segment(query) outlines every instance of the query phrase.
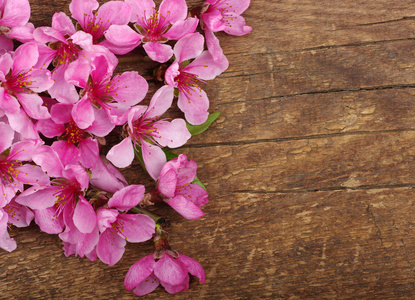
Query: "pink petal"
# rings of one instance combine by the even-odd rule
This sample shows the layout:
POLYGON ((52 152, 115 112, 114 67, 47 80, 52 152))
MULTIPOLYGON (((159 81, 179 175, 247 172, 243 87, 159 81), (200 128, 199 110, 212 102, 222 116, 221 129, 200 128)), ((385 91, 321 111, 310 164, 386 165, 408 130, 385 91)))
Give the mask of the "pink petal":
POLYGON ((1 208, 0 213, 0 248, 1 248, 7 251, 11 252, 16 249, 17 245, 14 239, 10 238, 8 231, 8 216, 1 208))
POLYGON ((173 54, 173 50, 170 45, 166 44, 162 44, 155 42, 144 43, 143 47, 149 57, 154 61, 162 63, 166 62, 171 58, 173 54))
POLYGON ((31 222, 34 218, 34 213, 28 208, 15 202, 16 201, 12 200, 11 201, 4 209, 7 211, 8 215, 8 223, 15 226, 20 228, 29 226, 31 222))
MULTIPOLYGON (((9 73, 13 65, 13 60, 10 54, 11 53, 4 53, 6 54, 0 55, 0 80, 2 81, 6 81, 6 80, 5 76, 9 73)), ((4 35, 0 35, 1 38, 4 35)))
POLYGON ((112 224, 116 222, 119 214, 119 212, 115 209, 100 208, 97 212, 97 222, 98 228, 100 232, 104 232, 105 230, 110 229, 112 228, 112 224))
POLYGON ((136 206, 140 203, 144 196, 145 188, 143 185, 129 185, 116 192, 108 202, 108 207, 117 209, 121 211, 129 211, 132 207, 136 206))
POLYGON ((184 20, 186 17, 188 12, 188 8, 185 0, 163 0, 159 8, 159 12, 162 17, 166 19, 166 22, 173 24, 178 21, 180 20, 184 20))
POLYGON ((72 21, 65 13, 61 12, 57 13, 55 13, 52 18, 52 28, 56 30, 62 34, 63 36, 67 35, 71 35, 75 33, 75 28, 72 21))
POLYGON ((181 215, 187 219, 191 219, 191 220, 200 218, 204 216, 204 214, 202 210, 196 205, 192 202, 188 200, 183 196, 182 195, 178 195, 170 200, 164 201, 168 204, 176 211, 181 214, 181 215))
POLYGON ((152 238, 152 237, 155 232, 155 224, 154 220, 149 217, 149 216, 137 214, 120 214, 118 217, 119 222, 122 223, 122 231, 119 235, 126 238, 128 242, 137 243, 146 241, 152 238))
POLYGON ((14 131, 10 126, 6 124, 1 122, 0 125, 0 154, 11 146, 13 141, 15 132, 14 131))
POLYGON ((93 168, 95 165, 97 161, 99 154, 99 148, 97 140, 93 139, 90 136, 89 138, 82 140, 79 144, 79 148, 81 155, 79 160, 82 166, 88 169, 93 168))
POLYGON ((189 73, 198 75, 198 78, 205 80, 210 80, 214 78, 219 75, 227 69, 230 64, 224 55, 220 61, 215 61, 212 56, 208 51, 204 51, 201 55, 197 57, 194 61, 184 68, 183 71, 189 73))
POLYGON ((58 155, 63 165, 72 164, 76 164, 79 162, 80 156, 80 152, 78 148, 72 144, 62 140, 59 140, 52 143, 51 147, 58 155))
POLYGON ((2 34, 1 36, 0 34, 0 49, 2 49, 6 51, 12 51, 14 47, 13 41, 9 38, 6 36, 2 34))
POLYGON ((91 174, 90 183, 94 186, 98 188, 108 192, 113 193, 121 189, 127 184, 125 179, 119 171, 110 163, 104 158, 102 160, 100 156, 97 161, 94 168, 91 170, 91 174))
POLYGON ((135 287, 133 291, 135 295, 140 296, 142 296, 152 292, 153 291, 158 287, 160 282, 159 281, 155 276, 156 275, 152 274, 146 278, 142 281, 135 287))
POLYGON ((179 147, 183 145, 190 139, 191 135, 187 128, 184 119, 175 119, 171 122, 163 121, 159 121, 153 124, 153 127, 157 129, 158 133, 158 137, 155 137, 155 139, 160 145, 164 147, 166 146, 170 148, 174 148, 179 147))
POLYGON ((187 184, 191 182, 195 179, 197 171, 197 163, 192 159, 188 160, 186 155, 181 153, 178 157, 168 162, 172 163, 176 162, 176 166, 178 182, 177 185, 182 186, 187 184))
POLYGON ((22 26, 26 24, 29 20, 30 16, 30 6, 28 0, 11 0, 7 1, 2 1, 2 15, 0 21, 0 26, 13 27, 22 26))
POLYGON ((125 1, 131 8, 131 15, 130 22, 136 22, 141 25, 150 18, 153 13, 155 5, 153 1, 151 0, 143 0, 139 1, 133 0, 125 0, 125 1))
POLYGON ((91 233, 94 229, 96 227, 97 221, 95 212, 92 206, 83 196, 79 196, 79 199, 76 205, 74 212, 73 218, 74 224, 79 231, 83 233, 91 233))
POLYGON ((113 53, 122 55, 127 53, 138 46, 141 42, 142 36, 136 32, 127 25, 113 25, 104 33, 106 40, 102 44, 110 49, 113 53))
POLYGON ((168 67, 165 73, 165 81, 167 85, 177 88, 179 83, 175 80, 178 75, 179 77, 180 73, 179 69, 180 67, 178 61, 176 60, 168 67))
POLYGON ((6 35, 10 38, 15 39, 23 43, 34 41, 33 33, 34 29, 34 25, 32 23, 28 23, 23 26, 15 27, 13 27, 6 35))
POLYGON ((127 25, 130 19, 131 9, 129 5, 121 1, 110 1, 105 3, 98 9, 97 13, 96 22, 98 21, 101 27, 104 31, 108 29, 111 25, 127 25))
POLYGON ((86 59, 81 58, 75 61, 70 64, 65 72, 64 76, 66 81, 77 86, 85 89, 87 87, 88 83, 88 79, 92 70, 92 67, 91 62, 86 59))
POLYGON ((173 101, 174 95, 174 89, 173 87, 168 85, 164 85, 164 86, 157 90, 156 92, 151 99, 150 103, 145 114, 145 118, 155 118, 159 117, 164 113, 171 107, 173 101))
POLYGON ((33 82, 33 86, 29 88, 34 92, 39 93, 45 91, 51 87, 54 83, 55 82, 51 79, 51 75, 50 71, 46 70, 41 70, 37 69, 32 71, 29 74, 30 81, 33 82))
POLYGON ((124 72, 123 74, 114 76, 114 77, 111 81, 113 88, 114 93, 111 93, 115 101, 119 102, 120 104, 128 106, 132 106, 138 103, 143 100, 147 93, 148 89, 148 84, 146 80, 136 72, 124 72))
POLYGON ((193 203, 199 207, 207 204, 208 202, 208 195, 207 191, 200 186, 196 184, 191 184, 183 190, 183 196, 187 198, 188 200, 193 202, 193 203))
POLYGON ((34 162, 38 165, 42 167, 42 170, 46 172, 50 177, 61 177, 63 170, 63 166, 57 154, 51 147, 47 146, 39 146, 33 154, 32 158, 34 162))
POLYGON ((73 18, 77 20, 81 26, 81 27, 85 27, 86 24, 84 24, 85 16, 88 15, 92 14, 92 12, 98 9, 99 5, 99 3, 95 0, 72 0, 70 4, 69 5, 69 9, 71 13, 73 18))
POLYGON ((222 9, 226 11, 227 11, 231 10, 233 13, 241 15, 239 14, 241 14, 248 8, 250 4, 250 0, 228 0, 224 2, 218 1, 217 5, 215 5, 216 9, 222 9))
POLYGON ((79 183, 80 188, 81 190, 85 190, 88 188, 89 184, 89 175, 87 171, 81 165, 77 164, 75 165, 66 165, 63 171, 62 172, 62 177, 63 177, 72 181, 79 183))
POLYGON ((133 289, 139 284, 147 279, 152 273, 154 268, 155 262, 152 254, 151 254, 144 257, 132 265, 129 269, 125 277, 124 284, 125 287, 128 291, 133 289))
POLYGON ((50 118, 50 115, 47 108, 43 105, 43 101, 41 97, 37 94, 16 94, 16 96, 27 114, 32 118, 37 119, 45 119, 50 118))
POLYGON ((27 115, 22 108, 16 114, 12 114, 6 111, 5 112, 6 115, 8 119, 10 125, 13 129, 19 133, 20 133, 22 138, 34 139, 38 139, 40 138, 38 133, 35 129, 35 127, 32 121, 27 115))
POLYGON ((246 25, 245 19, 241 16, 236 14, 230 13, 226 13, 226 17, 229 23, 225 24, 227 25, 225 30, 224 31, 229 34, 231 35, 240 36, 250 33, 252 31, 252 27, 246 25))
POLYGON ((202 53, 204 46, 204 40, 203 36, 199 33, 193 33, 189 34, 182 38, 175 44, 174 49, 175 60, 179 62, 185 61, 196 57, 202 53))
POLYGON ((72 115, 73 119, 77 125, 80 129, 85 129, 90 126, 91 126, 95 118, 94 111, 90 101, 87 97, 83 97, 81 100, 74 105, 72 111, 72 115))
POLYGON ((55 103, 51 108, 51 116, 53 121, 59 124, 69 123, 72 119, 71 111, 73 106, 72 104, 62 103, 55 103))
POLYGON ((177 293, 181 291, 186 290, 189 288, 189 277, 187 274, 184 280, 183 280, 181 284, 175 285, 174 286, 162 281, 160 281, 160 283, 165 289, 168 293, 173 294, 177 293))
POLYGON ((222 20, 223 18, 221 11, 217 9, 208 9, 208 11, 207 12, 202 14, 201 17, 203 24, 205 30, 207 30, 215 32, 222 31, 224 30, 226 26, 224 21, 222 20))
POLYGON ((158 192, 169 198, 173 198, 175 194, 177 183, 177 178, 176 173, 174 169, 170 168, 166 171, 165 172, 165 167, 163 167, 160 173, 160 176, 158 180, 158 192))
POLYGON ((120 237, 114 233, 110 233, 110 230, 107 230, 101 234, 99 238, 99 241, 96 247, 97 254, 102 262, 111 266, 117 263, 121 258, 125 250, 126 240, 120 237))
POLYGON ((7 112, 13 114, 18 114, 20 110, 20 105, 16 98, 7 93, 4 88, 0 86, 0 107, 7 112))
POLYGON ((154 266, 154 273, 160 281, 160 282, 164 282, 173 286, 181 284, 187 275, 187 271, 181 263, 172 258, 169 254, 165 253, 161 258, 161 259, 156 262, 154 266))
POLYGON ((33 189, 31 190, 36 192, 27 195, 23 193, 16 197, 16 202, 20 204, 28 207, 35 210, 44 210, 53 206, 54 206, 57 199, 55 196, 56 194, 56 188, 51 186, 40 190, 33 189))
POLYGON ((48 138, 51 138, 59 136, 65 132, 65 126, 62 124, 57 124, 51 119, 42 119, 44 120, 39 120, 36 124, 36 129, 41 133, 48 138))
POLYGON ((193 275, 198 277, 202 283, 205 283, 205 273, 203 268, 200 263, 193 259, 185 255, 182 254, 181 253, 177 259, 178 260, 184 264, 187 268, 188 272, 193 275))
POLYGON ((25 164, 25 165, 18 167, 19 174, 15 176, 18 180, 25 184, 44 186, 49 184, 50 181, 48 176, 43 172, 39 166, 34 166, 29 164, 25 164))
POLYGON ((132 142, 130 137, 129 137, 127 138, 126 138, 118 144, 114 146, 111 148, 106 156, 107 159, 117 167, 120 168, 124 168, 130 165, 134 159, 134 151, 132 142))
POLYGON ((206 28, 205 27, 205 32, 204 30, 206 40, 206 44, 209 52, 212 56, 214 61, 220 61, 222 60, 224 56, 222 48, 220 47, 219 40, 210 29, 206 28))
POLYGON ((73 84, 67 82, 64 77, 65 68, 59 67, 60 68, 55 68, 52 74, 52 80, 54 80, 54 84, 48 91, 51 97, 62 103, 75 103, 79 100, 79 96, 73 84))
POLYGON ((12 74, 24 72, 27 72, 37 63, 39 55, 37 44, 36 42, 32 42, 30 43, 26 43, 18 47, 15 52, 14 57, 13 69, 12 74))
POLYGON ((186 119, 190 124, 195 125, 199 125, 204 123, 207 119, 209 114, 208 111, 209 105, 209 101, 205 92, 197 87, 189 87, 190 92, 186 94, 179 92, 178 105, 179 109, 183 111, 186 119))
POLYGON ((163 36, 168 38, 172 40, 178 40, 190 33, 192 33, 196 30, 199 20, 195 18, 190 17, 185 20, 180 20, 175 23, 174 24, 163 36))
POLYGON ((141 139, 143 160, 147 171, 151 177, 155 180, 158 178, 160 171, 167 160, 166 159, 165 153, 159 147, 155 145, 151 145, 151 144, 141 139))
POLYGON ((99 137, 104 137, 110 133, 115 127, 116 126, 109 121, 107 114, 104 109, 97 109, 99 110, 94 110, 95 117, 94 121, 91 126, 86 129, 88 132, 99 137))
POLYGON ((57 214, 55 207, 51 207, 46 209, 40 210, 36 210, 34 211, 35 215, 35 223, 39 226, 41 230, 49 234, 56 234, 61 233, 64 227, 64 224, 62 218, 56 216, 57 214))

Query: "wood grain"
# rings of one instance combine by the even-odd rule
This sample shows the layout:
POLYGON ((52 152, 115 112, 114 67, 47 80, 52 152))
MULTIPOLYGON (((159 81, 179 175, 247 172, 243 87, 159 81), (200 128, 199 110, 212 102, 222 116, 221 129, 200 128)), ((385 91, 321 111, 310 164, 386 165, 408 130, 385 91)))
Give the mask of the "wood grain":
MULTIPOLYGON (((171 245, 180 252, 196 259, 205 267, 207 279, 205 286, 192 276, 189 291, 170 296, 160 287, 145 299, 413 299, 415 295, 415 222, 414 216, 415 94, 415 1, 355 0, 281 0, 275 1, 253 0, 244 17, 253 30, 249 35, 238 37, 218 33, 221 45, 230 62, 229 69, 205 87, 211 102, 211 112, 220 111, 221 115, 215 124, 203 134, 193 138, 175 153, 185 153, 199 164, 198 176, 208 188, 210 202, 204 209, 206 216, 199 220, 187 221, 164 205, 153 208, 154 212, 170 216, 171 245)), ((113 267, 75 257, 64 257, 59 237, 45 234, 34 225, 27 228, 10 230, 19 247, 12 253, 0 252, 0 299, 137 299, 123 288, 124 276, 131 264, 152 251, 151 243, 128 245, 123 259, 113 267)), ((49 26, 54 11, 68 12, 69 1, 30 0, 32 7, 32 22, 37 26, 49 26)), ((150 76, 155 64, 141 61, 137 50, 120 61, 118 71, 138 70, 150 83, 149 99, 160 84, 150 76)), ((136 163, 122 171, 130 183, 154 185, 136 163)), ((191 6, 200 5, 203 1, 186 1, 191 6)), ((114 134, 107 142, 114 143, 119 138, 114 134)), ((182 116, 175 107, 170 115, 182 116)))

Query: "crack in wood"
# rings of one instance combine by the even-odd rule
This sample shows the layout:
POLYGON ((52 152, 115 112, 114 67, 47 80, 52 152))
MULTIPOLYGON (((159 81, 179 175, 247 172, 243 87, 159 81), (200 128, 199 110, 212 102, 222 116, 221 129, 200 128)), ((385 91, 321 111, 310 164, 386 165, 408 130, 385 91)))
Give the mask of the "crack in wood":
POLYGON ((381 231, 379 226, 376 221, 376 219, 373 213, 370 208, 370 204, 368 204, 366 210, 369 215, 370 215, 374 225, 376 227, 380 241, 381 245, 380 245, 383 249, 384 247, 383 240, 381 231))

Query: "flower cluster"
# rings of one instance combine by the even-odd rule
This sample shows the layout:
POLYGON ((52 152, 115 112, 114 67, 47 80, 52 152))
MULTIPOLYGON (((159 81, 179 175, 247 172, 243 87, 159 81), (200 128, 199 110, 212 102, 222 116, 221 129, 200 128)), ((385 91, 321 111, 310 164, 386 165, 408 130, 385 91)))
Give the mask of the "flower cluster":
POLYGON ((109 1, 100 6, 97 0, 72 0, 69 6, 71 17, 62 12, 53 14, 51 27, 35 27, 29 22, 30 8, 28 0, 3 0, 0 10, 0 248, 11 252, 18 246, 8 233, 9 226, 25 227, 33 221, 46 233, 57 234, 62 241, 65 256, 74 255, 94 260, 98 259, 111 266, 121 260, 127 242, 138 243, 153 239, 155 250, 131 266, 125 278, 125 287, 140 296, 153 291, 160 283, 170 294, 185 290, 189 287, 189 273, 205 281, 204 269, 198 262, 172 249, 169 244, 166 218, 157 216, 148 211, 145 207, 164 202, 188 220, 204 217, 201 207, 208 203, 208 194, 196 176, 197 163, 183 154, 175 155, 167 149, 181 147, 194 135, 204 130, 213 122, 218 114, 208 114, 209 100, 201 86, 228 69, 228 62, 213 32, 223 31, 232 35, 247 34, 251 29, 240 15, 249 5, 249 0, 208 0, 201 6, 189 11, 185 0, 165 0, 157 7, 152 0, 109 1), (148 105, 139 104, 148 94, 149 87, 147 82, 136 70, 117 74, 118 57, 141 46, 151 60, 161 64, 156 73, 159 80, 164 83, 152 96, 148 105), (130 166, 136 158, 154 181, 153 188, 137 184, 129 184, 118 169, 130 166), (175 97, 184 118, 170 119, 162 116, 171 107, 175 97), (106 136, 121 131, 121 141, 103 154, 106 136), (199 25, 204 35, 196 31, 199 25))

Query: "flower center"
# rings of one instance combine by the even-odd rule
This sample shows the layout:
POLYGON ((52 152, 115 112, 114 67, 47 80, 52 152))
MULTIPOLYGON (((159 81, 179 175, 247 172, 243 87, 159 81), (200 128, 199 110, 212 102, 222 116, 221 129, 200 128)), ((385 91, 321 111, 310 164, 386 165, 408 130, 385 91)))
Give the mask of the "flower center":
POLYGON ((0 172, 1 178, 3 185, 9 185, 14 182, 14 181, 20 172, 17 168, 18 167, 22 166, 22 163, 17 161, 9 161, 5 159, 1 159, 3 160, 0 160, 0 172))
POLYGON ((53 62, 54 67, 62 65, 66 66, 67 65, 78 58, 80 53, 82 50, 78 45, 74 44, 73 43, 71 39, 67 39, 67 43, 59 42, 61 41, 57 42, 50 44, 50 48, 57 50, 53 62))
POLYGON ((99 18, 98 20, 96 12, 91 15, 86 15, 85 17, 83 30, 87 33, 91 34, 93 38, 93 42, 96 43, 100 37, 102 37, 105 30, 104 26, 103 25, 103 21, 99 18))
POLYGON ((56 197, 55 204, 57 208, 55 217, 61 214, 67 204, 72 204, 74 208, 78 198, 81 193, 81 189, 79 183, 62 178, 58 178, 53 180, 52 179, 52 184, 55 188, 55 192, 53 195, 56 197))
POLYGON ((165 16, 161 15, 159 12, 154 10, 152 16, 146 20, 143 20, 143 27, 139 26, 137 28, 140 34, 145 35, 141 42, 166 42, 168 39, 162 36, 170 27, 170 25, 165 16))
POLYGON ((154 138, 157 137, 157 138, 161 138, 161 136, 157 129, 153 125, 156 120, 156 117, 152 117, 154 118, 146 119, 140 118, 137 120, 133 122, 133 127, 128 130, 129 135, 131 136, 135 143, 140 145, 140 139, 147 139, 158 145, 154 138))
POLYGON ((70 143, 76 145, 78 145, 85 137, 85 130, 83 130, 78 127, 75 122, 71 121, 66 125, 66 128, 64 134, 61 136, 64 138, 70 143))
POLYGON ((34 93, 29 88, 33 87, 36 82, 36 80, 27 80, 31 77, 30 76, 29 72, 14 70, 13 69, 6 77, 6 81, 1 84, 1 86, 5 89, 7 93, 11 95, 20 94, 29 94, 34 93))

